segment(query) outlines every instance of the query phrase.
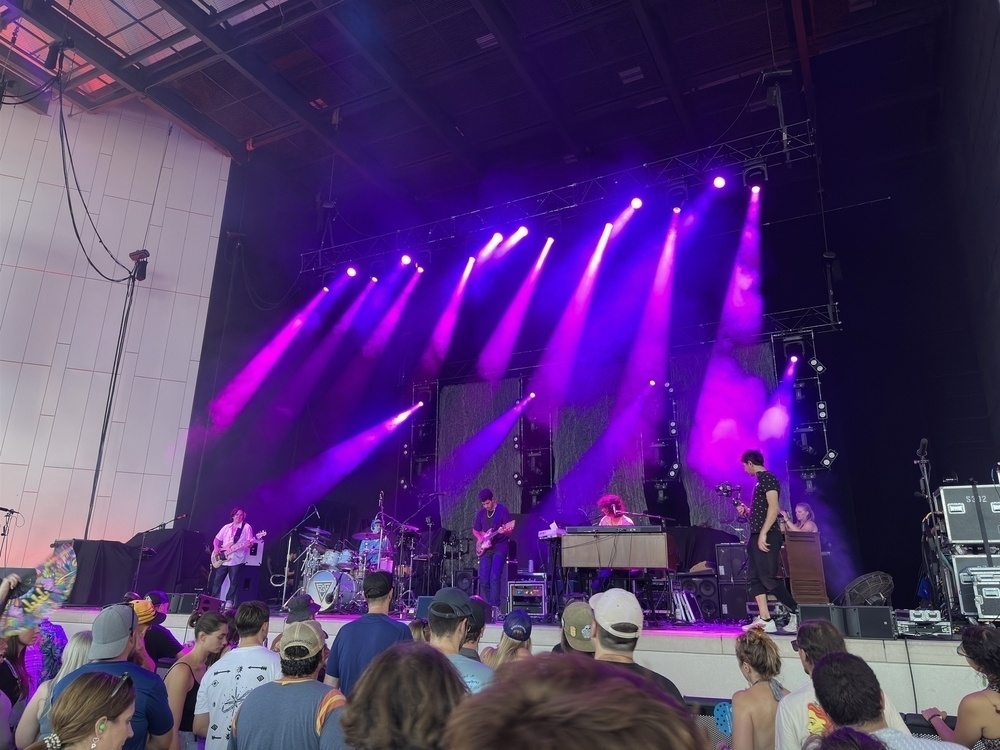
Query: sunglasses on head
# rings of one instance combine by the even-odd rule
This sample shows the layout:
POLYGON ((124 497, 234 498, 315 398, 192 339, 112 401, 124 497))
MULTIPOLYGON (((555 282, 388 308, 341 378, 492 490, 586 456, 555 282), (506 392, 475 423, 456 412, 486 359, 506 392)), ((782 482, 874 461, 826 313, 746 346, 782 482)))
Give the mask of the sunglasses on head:
POLYGON ((112 699, 124 688, 130 687, 134 684, 131 676, 128 672, 124 672, 110 695, 110 699, 112 699))

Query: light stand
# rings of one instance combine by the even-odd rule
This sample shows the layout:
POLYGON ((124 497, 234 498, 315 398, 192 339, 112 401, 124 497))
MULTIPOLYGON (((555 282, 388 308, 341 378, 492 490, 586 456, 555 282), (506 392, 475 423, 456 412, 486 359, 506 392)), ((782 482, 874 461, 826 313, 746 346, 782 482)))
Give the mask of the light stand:
MULTIPOLYGON (((931 538, 935 555, 938 562, 938 595, 943 582, 948 622, 952 621, 954 605, 958 600, 956 594, 952 588, 952 575, 941 575, 941 567, 946 559, 940 543, 940 534, 938 529, 939 517, 935 509, 929 475, 930 463, 927 454, 927 439, 922 439, 917 452, 917 460, 913 462, 918 466, 921 476, 920 482, 921 492, 929 505, 932 529, 931 538)), ((982 524, 982 511, 976 498, 976 507, 982 524)), ((987 542, 985 549, 989 561, 991 553, 987 542)), ((927 573, 930 574, 930 566, 927 573)))
POLYGON ((283 570, 285 574, 283 578, 281 598, 283 603, 281 607, 281 611, 287 611, 289 600, 303 590, 301 583, 305 582, 300 580, 300 585, 292 595, 291 597, 287 597, 288 577, 288 569, 289 561, 292 560, 291 547, 293 534, 310 518, 314 515, 320 518, 318 511, 314 506, 296 525, 291 528, 287 534, 287 546, 285 559, 283 563, 283 570))

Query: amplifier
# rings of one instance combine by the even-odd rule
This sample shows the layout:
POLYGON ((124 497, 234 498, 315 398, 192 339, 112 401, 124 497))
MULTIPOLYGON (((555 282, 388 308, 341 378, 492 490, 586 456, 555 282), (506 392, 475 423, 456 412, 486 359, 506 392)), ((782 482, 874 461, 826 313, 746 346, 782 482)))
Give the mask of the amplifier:
POLYGON ((739 543, 727 543, 715 545, 717 565, 716 569, 720 583, 747 583, 747 550, 746 545, 739 543))
POLYGON ((974 601, 978 615, 983 619, 997 619, 1000 615, 1000 569, 994 568, 967 568, 966 573, 972 576, 973 582, 974 601))
POLYGON ((746 619, 748 612, 748 602, 750 598, 745 583, 734 584, 720 583, 719 588, 720 613, 719 618, 720 622, 738 623, 746 619))
POLYGON ((508 611, 515 609, 523 609, 530 615, 540 617, 547 617, 547 586, 545 582, 526 581, 508 582, 508 611))
POLYGON ((938 488, 934 493, 934 499, 937 506, 943 513, 949 539, 952 544, 983 544, 983 537, 974 500, 977 500, 983 514, 988 541, 992 543, 1000 543, 1000 485, 978 485, 978 498, 973 497, 971 486, 950 486, 938 488))
POLYGON ((200 614, 210 611, 223 612, 224 600, 215 598, 204 594, 194 593, 171 593, 168 609, 169 614, 192 614, 196 612, 200 614))
MULTIPOLYGON (((976 605, 976 593, 974 589, 974 577, 970 571, 974 569, 987 568, 987 555, 955 555, 951 562, 956 578, 956 586, 958 591, 959 607, 963 615, 975 617, 979 614, 976 605)), ((993 556, 994 566, 1000 566, 1000 553, 993 556)))

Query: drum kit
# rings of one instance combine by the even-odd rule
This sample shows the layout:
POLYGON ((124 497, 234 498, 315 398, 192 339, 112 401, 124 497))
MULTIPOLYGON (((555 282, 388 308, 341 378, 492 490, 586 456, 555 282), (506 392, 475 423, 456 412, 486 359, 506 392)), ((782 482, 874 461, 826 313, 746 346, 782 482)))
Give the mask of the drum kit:
POLYGON ((364 611, 363 579, 367 574, 379 570, 395 575, 395 603, 399 606, 414 606, 415 598, 412 588, 415 561, 430 558, 428 554, 422 554, 418 540, 421 532, 418 527, 398 521, 383 513, 379 513, 370 530, 354 534, 350 539, 335 540, 330 532, 319 527, 305 526, 300 531, 301 551, 294 561, 300 566, 300 580, 303 584, 294 594, 305 592, 320 608, 319 612, 335 612, 344 613, 364 611))

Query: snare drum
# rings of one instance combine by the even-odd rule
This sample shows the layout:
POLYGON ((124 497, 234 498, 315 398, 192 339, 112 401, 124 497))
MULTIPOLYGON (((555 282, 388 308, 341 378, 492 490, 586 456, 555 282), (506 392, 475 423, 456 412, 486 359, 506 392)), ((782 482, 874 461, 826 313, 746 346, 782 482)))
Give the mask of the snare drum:
POLYGON ((390 576, 393 572, 394 566, 394 559, 391 557, 381 557, 378 562, 377 569, 390 574, 390 576))
POLYGON ((321 607, 320 611, 326 611, 333 608, 340 608, 351 602, 354 598, 356 589, 355 582, 347 573, 326 570, 322 570, 313 575, 308 582, 306 590, 311 599, 321 607))
POLYGON ((336 559, 332 562, 332 566, 342 571, 352 571, 357 569, 358 565, 358 554, 352 550, 346 549, 336 554, 336 559))
POLYGON ((328 570, 336 568, 341 552, 334 550, 327 550, 319 558, 320 567, 328 570))

